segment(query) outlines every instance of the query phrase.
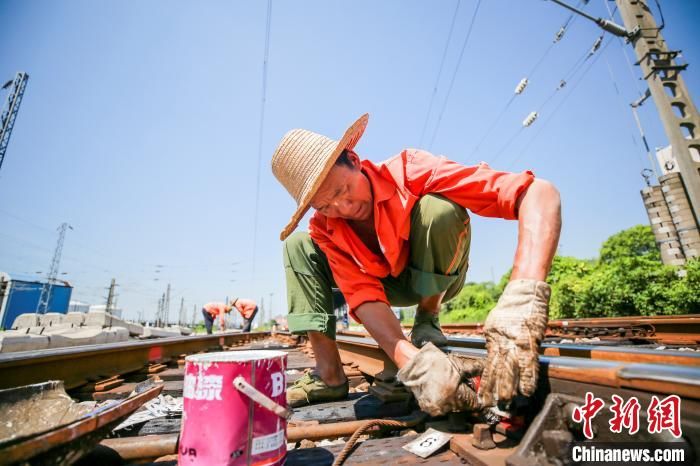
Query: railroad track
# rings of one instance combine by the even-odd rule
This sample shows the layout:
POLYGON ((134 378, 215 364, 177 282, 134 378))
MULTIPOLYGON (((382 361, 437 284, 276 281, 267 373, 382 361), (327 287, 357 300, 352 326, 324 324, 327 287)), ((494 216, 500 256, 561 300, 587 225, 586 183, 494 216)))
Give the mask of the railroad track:
MULTIPOLYGON (((546 383, 555 384, 559 381, 572 382, 583 385, 589 384, 614 388, 627 388, 652 393, 675 394, 695 400, 700 400, 700 355, 683 353, 677 354, 660 350, 636 350, 632 348, 618 348, 602 347, 593 349, 574 345, 561 345, 565 348, 554 348, 544 347, 541 352, 546 353, 540 356, 541 372, 549 379, 543 379, 546 383)), ((336 338, 343 362, 358 364, 361 372, 383 379, 392 377, 396 371, 396 367, 372 338, 352 336, 340 334, 336 338)), ((462 339, 449 338, 447 351, 471 358, 486 358, 486 350, 478 345, 483 342, 462 339)))
MULTIPOLYGON (((271 335, 268 331, 259 333, 180 337, 147 341, 119 343, 0 355, 0 388, 22 385, 54 379, 63 380, 75 398, 103 400, 123 397, 137 382, 157 375, 164 383, 163 392, 182 397, 183 360, 184 355, 207 351, 236 350, 279 344, 288 352, 288 382, 299 376, 291 374, 314 366, 313 353, 309 345, 301 345, 288 334, 271 335)), ((653 396, 678 395, 682 397, 684 433, 689 432, 690 444, 700 445, 700 353, 658 350, 645 348, 544 343, 541 349, 541 376, 538 391, 530 401, 532 411, 540 412, 551 394, 579 401, 587 390, 609 403, 614 394, 627 398, 635 395, 645 407, 653 396)), ((363 420, 410 415, 409 405, 386 398, 387 405, 376 401, 385 385, 391 387, 390 396, 396 395, 394 377, 397 369, 375 341, 365 335, 339 333, 337 339, 346 374, 354 387, 372 381, 371 395, 356 396, 347 401, 308 407, 296 410, 288 431, 288 442, 348 436, 363 420)), ((101 448, 117 453, 124 462, 142 462, 169 455, 171 462, 157 462, 158 466, 174 465, 180 419, 151 421, 125 437, 105 439, 101 448)), ((408 441, 401 437, 368 440, 352 461, 375 463, 379 453, 397 461, 412 463, 417 460, 400 448, 408 441)), ((436 456, 435 460, 453 462, 465 457, 471 464, 503 464, 494 451, 470 451, 472 433, 456 435, 450 445, 451 449, 436 456)), ((483 337, 450 337, 448 351, 466 358, 482 358, 486 356, 483 337)), ((291 450, 287 464, 311 464, 339 453, 340 447, 291 450)), ((599 420, 599 430, 607 430, 607 421, 599 420)), ((99 455, 90 459, 93 464, 102 464, 99 455)), ((563 413, 563 408, 552 411, 563 413)))
MULTIPOLYGON (((625 317, 553 320, 549 322, 546 336, 550 338, 597 338, 610 341, 625 340, 636 342, 650 342, 669 345, 695 345, 700 344, 700 315, 696 314, 685 315, 642 317, 625 317)), ((449 334, 481 334, 483 330, 483 323, 450 323, 441 325, 444 333, 449 334)), ((411 325, 401 325, 406 330, 410 330, 411 325)))
POLYGON ((66 389, 73 389, 88 384, 95 385, 98 389, 113 386, 120 376, 140 372, 145 375, 153 374, 164 368, 168 362, 181 359, 186 355, 215 350, 230 349, 270 337, 270 332, 253 332, 251 333, 232 333, 163 338, 143 341, 133 341, 42 350, 0 354, 0 389, 14 387, 52 380, 62 380, 66 389))

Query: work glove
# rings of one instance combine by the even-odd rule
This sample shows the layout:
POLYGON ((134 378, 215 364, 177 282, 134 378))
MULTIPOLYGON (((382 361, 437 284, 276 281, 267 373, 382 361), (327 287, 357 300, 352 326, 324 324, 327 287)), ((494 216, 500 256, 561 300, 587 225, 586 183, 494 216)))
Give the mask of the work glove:
POLYGON ((479 401, 484 406, 497 406, 501 409, 508 409, 510 402, 516 395, 518 390, 523 396, 531 396, 536 389, 539 369, 538 349, 545 333, 548 316, 548 305, 551 291, 549 285, 542 281, 522 279, 509 282, 495 307, 489 314, 485 322, 484 331, 486 342, 487 356, 479 390, 479 401))
POLYGON ((397 374, 398 380, 411 390, 422 410, 432 416, 436 416, 456 411, 475 410, 479 408, 476 392, 469 378, 479 375, 483 367, 481 360, 475 360, 463 359, 452 355, 448 356, 440 350, 432 343, 427 343, 397 374))

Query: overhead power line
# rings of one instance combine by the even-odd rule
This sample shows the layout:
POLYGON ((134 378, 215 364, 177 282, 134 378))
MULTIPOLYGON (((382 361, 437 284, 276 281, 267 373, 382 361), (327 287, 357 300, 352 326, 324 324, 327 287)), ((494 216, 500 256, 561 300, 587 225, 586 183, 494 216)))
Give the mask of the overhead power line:
POLYGON ((542 123, 540 124, 538 129, 532 138, 527 142, 525 146, 509 165, 508 168, 512 167, 520 158, 543 131, 551 120, 552 120, 562 106, 574 92, 578 86, 584 79, 590 70, 607 48, 611 41, 607 39, 594 58, 589 63, 574 85, 570 87, 568 93, 562 98, 554 109, 542 123))
POLYGON ((428 147, 431 148, 437 135, 442 119, 445 110, 450 97, 453 86, 465 51, 469 41, 481 2, 481 0, 478 0, 470 21, 469 27, 463 43, 457 63, 455 68, 441 109, 428 147))
POLYGON ((266 34, 264 52, 262 79, 262 84, 261 105, 259 127, 258 150, 255 205, 254 209, 252 262, 251 273, 251 281, 254 282, 255 277, 257 244, 259 211, 260 185, 262 158, 262 152, 264 125, 267 79, 267 72, 269 52, 269 45, 271 25, 271 20, 272 0, 268 0, 266 24, 266 34))
MULTIPOLYGON (((467 158, 471 158, 477 153, 482 145, 506 113, 518 95, 522 94, 528 84, 547 57, 554 46, 561 41, 565 33, 575 20, 577 16, 572 13, 560 27, 556 33, 553 39, 544 52, 528 72, 525 78, 522 79, 509 99, 483 134, 481 138, 467 158)), ((577 6, 577 8, 588 4, 590 0, 580 0, 577 6)), ((517 136, 514 136, 510 138, 512 142, 517 136)))
POLYGON ((448 35, 443 52, 438 73, 432 93, 428 109, 422 130, 419 143, 419 147, 422 147, 425 133, 432 110, 438 87, 442 74, 447 53, 452 36, 461 0, 458 0, 453 15, 448 35))
POLYGON ((523 132, 523 130, 532 126, 549 103, 559 92, 567 86, 568 81, 572 80, 581 69, 588 59, 597 54, 603 41, 603 36, 599 36, 592 45, 572 67, 566 75, 540 105, 536 109, 526 116, 518 130, 515 132, 494 156, 491 160, 491 163, 495 162, 523 132))

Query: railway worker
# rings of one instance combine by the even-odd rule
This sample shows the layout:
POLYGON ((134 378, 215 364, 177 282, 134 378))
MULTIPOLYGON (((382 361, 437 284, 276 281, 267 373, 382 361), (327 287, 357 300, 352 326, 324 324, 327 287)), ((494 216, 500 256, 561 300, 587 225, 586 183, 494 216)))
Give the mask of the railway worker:
POLYGON ((294 407, 314 402, 345 399, 349 389, 335 341, 335 318, 332 312, 332 288, 337 286, 345 296, 352 317, 362 324, 399 369, 397 378, 413 392, 421 409, 433 415, 492 406, 506 407, 518 391, 527 397, 535 391, 538 372, 538 348, 546 328, 550 288, 545 282, 557 246, 561 225, 559 193, 551 183, 535 178, 532 172, 510 173, 495 171, 484 163, 467 167, 421 150, 407 149, 380 164, 361 159, 353 149, 367 126, 368 115, 361 116, 338 141, 307 130, 293 129, 283 137, 272 158, 272 172, 297 203, 297 209, 281 234, 288 295, 290 332, 307 333, 316 357, 316 371, 305 375, 287 390, 287 402, 294 407), (518 239, 511 279, 484 325, 487 351, 487 360, 468 363, 443 353, 438 347, 447 342, 439 327, 438 312, 442 303, 456 296, 463 286, 468 265, 471 231, 468 210, 482 216, 518 220, 518 239), (417 305, 416 316, 409 342, 389 306, 417 305), (308 231, 291 234, 309 208, 315 209, 308 231), (469 379, 483 371, 477 395, 469 379))
POLYGON ((202 312, 204 318, 207 334, 212 334, 212 329, 214 321, 218 315, 220 329, 225 331, 225 324, 224 315, 230 312, 235 308, 241 315, 243 319, 243 323, 242 332, 250 332, 252 322, 258 311, 257 304, 252 300, 244 298, 236 298, 231 300, 229 305, 219 302, 212 302, 204 305, 202 312))
POLYGON ((241 315, 243 320, 242 332, 250 332, 252 323, 258 312, 258 307, 255 301, 245 298, 235 298, 232 302, 232 306, 236 308, 241 315))

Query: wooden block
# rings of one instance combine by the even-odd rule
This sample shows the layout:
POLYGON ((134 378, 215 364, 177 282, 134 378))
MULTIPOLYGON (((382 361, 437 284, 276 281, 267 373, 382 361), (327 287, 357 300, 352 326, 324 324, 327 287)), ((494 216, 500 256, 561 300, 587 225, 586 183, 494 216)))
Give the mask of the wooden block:
POLYGON ((168 366, 164 364, 154 364, 149 366, 145 371, 149 374, 153 374, 164 371, 168 368, 168 366))
POLYGON ((183 380, 184 376, 184 370, 180 368, 170 368, 158 373, 158 376, 161 380, 166 381, 179 380, 183 380))

